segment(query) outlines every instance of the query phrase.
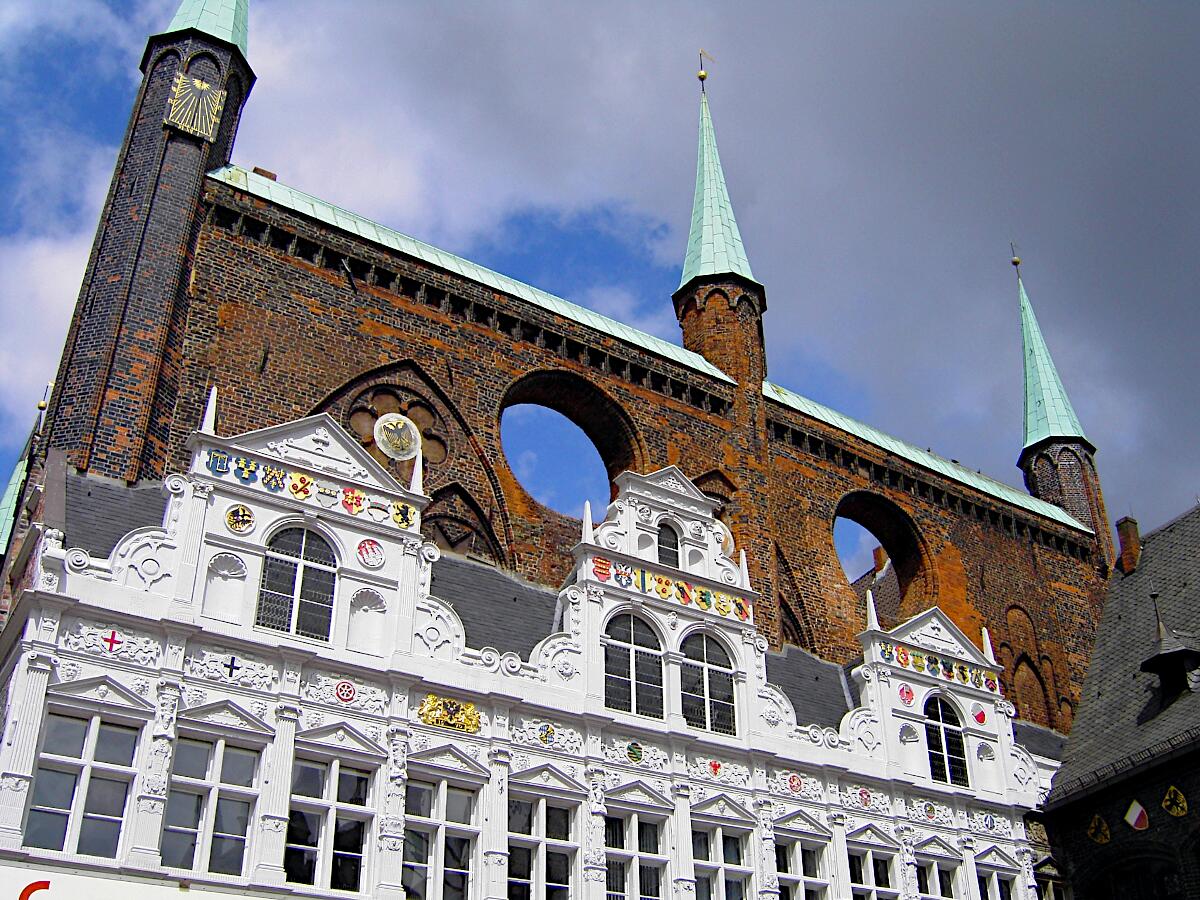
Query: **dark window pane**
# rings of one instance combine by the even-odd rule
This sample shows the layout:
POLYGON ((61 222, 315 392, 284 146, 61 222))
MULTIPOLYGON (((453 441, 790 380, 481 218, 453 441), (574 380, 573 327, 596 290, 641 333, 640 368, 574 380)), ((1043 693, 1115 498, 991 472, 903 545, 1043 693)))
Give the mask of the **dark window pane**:
POLYGON ((672 568, 678 568, 679 562, 679 539, 677 534, 671 526, 664 525, 659 528, 658 535, 658 564, 672 568))
POLYGON ((680 666, 680 685, 683 692, 703 697, 704 692, 703 675, 703 668, 698 665, 683 662, 680 666))
POLYGON ((259 752, 235 747, 225 747, 221 775, 221 781, 226 784, 244 786, 253 786, 259 756, 259 752))
POLYGON ((85 817, 81 826, 78 847, 78 853, 108 858, 115 858, 119 841, 121 826, 121 821, 106 819, 85 817))
POLYGON ((890 860, 885 857, 876 856, 872 858, 874 879, 874 884, 878 887, 890 887, 890 860))
POLYGON ((168 827, 180 827, 192 829, 198 829, 204 799, 199 795, 180 791, 172 790, 169 795, 164 818, 164 824, 168 827))
POLYGON ((737 865, 742 864, 742 843, 740 837, 728 835, 723 835, 722 842, 723 857, 724 862, 737 865))
POLYGON ((663 695, 661 686, 649 686, 639 683, 637 691, 637 712, 642 715, 661 719, 663 715, 663 695))
POLYGON ((209 756, 213 745, 208 742, 185 739, 177 740, 172 764, 174 774, 186 777, 201 779, 207 777, 209 756))
POLYGON ((739 879, 731 879, 727 878, 724 883, 725 889, 725 900, 745 900, 745 886, 743 881, 739 879))
POLYGON ((288 528, 277 533, 268 544, 269 549, 279 553, 298 558, 300 554, 305 532, 303 528, 288 528))
POLYGON ((513 833, 532 834, 533 822, 533 806, 532 802, 510 798, 508 802, 508 830, 513 833))
POLYGON ((632 627, 633 617, 630 615, 620 615, 613 618, 610 622, 606 630, 606 635, 613 639, 627 644, 632 642, 632 627))
POLYGON ((708 664, 727 669, 733 668, 727 654, 718 642, 710 637, 705 636, 705 650, 708 664))
POLYGON ((99 730, 95 752, 95 759, 102 762, 125 766, 132 765, 139 729, 123 726, 101 723, 99 730))
POLYGON ((696 890, 697 900, 712 900, 713 895, 712 890, 712 881, 710 876, 703 876, 697 875, 696 884, 696 890))
POLYGON ((859 854, 850 854, 848 858, 850 873, 850 879, 852 883, 861 885, 865 883, 864 878, 864 869, 865 857, 859 854))
POLYGON ((605 819, 605 846, 617 849, 623 849, 625 845, 624 832, 624 820, 618 817, 608 816, 605 819))
POLYGON ((51 769, 39 768, 36 775, 33 793, 32 805, 38 807, 50 807, 58 809, 69 810, 71 806, 77 779, 75 774, 51 769))
POLYGON ((517 846, 509 844, 508 874, 510 878, 527 879, 532 879, 532 848, 517 846))
POLYGON ((657 898, 661 896, 661 871, 656 867, 641 865, 639 869, 639 895, 644 898, 657 898))
POLYGON ((330 888, 336 890, 359 891, 362 864, 362 856, 344 854, 335 852, 332 861, 330 888))
POLYGON ((334 839, 333 846, 335 851, 359 853, 363 852, 367 824, 363 821, 338 817, 335 822, 334 839))
POLYGON ((547 884, 565 885, 569 883, 570 879, 571 864, 569 855, 557 852, 547 851, 546 856, 546 880, 547 884))
POLYGON ((566 808, 547 806, 546 811, 546 836, 552 839, 561 840, 570 840, 571 809, 566 808))
POLYGON ((304 532, 305 540, 303 558, 309 561, 331 566, 336 565, 336 558, 330 545, 321 536, 310 530, 304 532))
POLYGON ((294 594, 298 564, 288 560, 268 556, 264 561, 263 575, 261 584, 262 590, 290 597, 294 594))
POLYGON ((710 860, 710 848, 709 835, 707 832, 692 830, 692 846, 693 858, 697 860, 710 860))
POLYGON ((624 896, 625 886, 625 866, 623 862, 611 859, 606 861, 606 890, 624 896))
POLYGON ((320 798, 324 796, 324 790, 326 767, 322 764, 301 760, 296 760, 293 766, 292 787, 292 793, 301 796, 320 798))
POLYGON ((445 851, 444 862, 446 868, 451 869, 469 870, 471 859, 471 843, 469 838, 446 836, 445 841, 445 851))
POLYGON ((659 654, 642 651, 637 651, 635 655, 635 678, 641 684, 662 686, 662 658, 659 654))
POLYGON ((402 887, 404 888, 407 900, 426 900, 426 890, 427 870, 423 867, 404 866, 402 873, 402 887))
POLYGON ((63 850, 68 819, 66 814, 53 813, 37 810, 31 810, 28 816, 24 838, 24 846, 46 849, 63 850))
POLYGON ((446 821, 460 823, 471 823, 472 814, 474 794, 470 791, 448 787, 446 794, 446 821))
POLYGON ((332 611, 332 606, 317 604, 302 599, 299 607, 296 626, 296 635, 322 640, 327 640, 330 634, 332 611))
POLYGON ((801 857, 802 873, 807 877, 816 877, 819 873, 819 852, 815 849, 807 847, 801 847, 801 857))
POLYGON ((126 782, 93 776, 89 782, 87 799, 85 805, 85 813, 114 817, 119 817, 123 815, 127 790, 126 782))
POLYGON ((636 617, 632 617, 632 642, 639 647, 644 647, 656 650, 659 649, 659 642, 654 632, 646 622, 636 617))
POLYGON ((605 668, 606 674, 613 675, 623 678, 628 679, 630 675, 630 655, 631 651, 627 648, 608 644, 605 648, 605 668))
POLYGON ((688 725, 695 728, 706 728, 707 724, 706 713, 706 708, 703 698, 688 694, 681 694, 681 701, 682 711, 688 725))
POLYGON ((361 806, 366 805, 370 777, 368 773, 350 768, 342 767, 339 772, 338 793, 337 802, 361 806))
POLYGON ((294 847, 286 847, 284 857, 285 881, 312 885, 315 881, 317 854, 316 850, 310 850, 294 847))
POLYGON ((314 847, 318 845, 321 823, 321 818, 320 814, 293 809, 290 812, 286 840, 287 844, 294 844, 309 847, 314 847))
POLYGON ((941 896, 945 898, 954 898, 953 881, 953 872, 947 869, 939 868, 938 873, 939 884, 941 896))
POLYGON ((928 867, 923 865, 918 865, 916 869, 918 887, 919 893, 928 893, 929 889, 928 867))
POLYGON ((509 881, 507 888, 507 900, 532 900, 531 885, 528 883, 524 883, 509 881))
POLYGON ((410 829, 406 829, 404 835, 404 861, 426 864, 429 858, 429 836, 423 832, 410 829))
POLYGON ((734 705, 714 702, 710 704, 711 710, 711 729, 719 733, 733 735, 736 731, 734 705))
POLYGON ((442 900, 466 900, 468 888, 468 876, 464 873, 446 872, 444 876, 442 900))
POLYGON ((732 703, 734 699, 733 675, 709 670, 709 696, 714 700, 726 703, 732 703))
POLYGON ((82 756, 88 724, 87 720, 52 714, 47 717, 44 751, 49 753, 77 758, 82 756))
POLYGON ((194 864, 194 860, 197 837, 196 832, 164 830, 160 847, 161 857, 163 865, 178 868, 191 868, 194 864))
POLYGON ((659 827, 657 823, 649 822, 639 822, 638 827, 638 848, 640 852, 657 854, 659 851, 659 827))
POLYGON ((776 871, 782 874, 788 874, 791 870, 791 847, 785 844, 775 843, 775 849, 776 871))
POLYGON ((630 681, 610 675, 605 678, 605 707, 626 711, 630 711, 632 707, 632 698, 630 681))
POLYGON ((209 872, 232 875, 241 875, 246 842, 242 839, 217 835, 212 839, 209 864, 209 872))
POLYGON ((433 796, 433 786, 424 783, 410 782, 407 787, 405 798, 405 809, 406 815, 413 815, 427 818, 431 816, 433 796))

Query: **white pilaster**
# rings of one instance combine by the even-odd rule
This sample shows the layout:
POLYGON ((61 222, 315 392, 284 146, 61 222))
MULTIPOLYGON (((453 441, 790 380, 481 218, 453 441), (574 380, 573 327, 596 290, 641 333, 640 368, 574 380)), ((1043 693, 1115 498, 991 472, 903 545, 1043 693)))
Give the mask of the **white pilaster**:
POLYGON ((22 842, 21 830, 26 798, 32 781, 37 755, 37 744, 44 712, 46 689, 52 667, 57 665, 57 658, 42 649, 25 652, 24 663, 15 666, 10 701, 11 714, 0 758, 4 762, 0 779, 0 847, 20 847, 22 842))

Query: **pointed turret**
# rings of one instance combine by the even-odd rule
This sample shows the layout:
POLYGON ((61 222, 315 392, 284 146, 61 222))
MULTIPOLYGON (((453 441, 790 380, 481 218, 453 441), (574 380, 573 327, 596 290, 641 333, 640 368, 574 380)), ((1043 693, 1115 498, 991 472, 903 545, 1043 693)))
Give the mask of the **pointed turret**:
POLYGON ((160 36, 171 35, 189 30, 193 30, 237 47, 244 58, 248 58, 247 48, 248 38, 248 0, 183 0, 170 23, 160 36))
POLYGON ((1094 532, 1100 554, 1109 566, 1115 558, 1112 537, 1094 459, 1095 447, 1086 436, 1071 404, 1047 346, 1020 275, 1020 259, 1014 255, 1012 263, 1016 267, 1024 365, 1024 443, 1017 465, 1022 469, 1027 488, 1032 495, 1061 507, 1080 523, 1094 532))
POLYGON ((1021 278, 1018 275, 1018 286, 1024 359, 1025 415, 1025 438, 1024 445, 1026 449, 1049 438, 1078 440, 1089 444, 1067 395, 1042 334, 1021 278))
POLYGON ((680 283, 681 289, 696 277, 737 275, 754 283, 754 279, 730 200, 720 160, 706 93, 702 91, 696 181, 690 232, 680 283))

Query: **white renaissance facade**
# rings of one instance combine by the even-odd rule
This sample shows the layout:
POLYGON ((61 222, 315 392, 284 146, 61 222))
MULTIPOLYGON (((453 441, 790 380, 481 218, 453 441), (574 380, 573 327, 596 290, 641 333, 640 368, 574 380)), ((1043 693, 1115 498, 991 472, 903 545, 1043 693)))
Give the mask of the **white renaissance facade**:
POLYGON ((62 533, 48 530, 29 543, 25 587, 0 638, 3 719, 0 752, 0 895, 37 900, 153 900, 181 895, 413 898, 436 900, 683 898, 706 900, 957 897, 1034 898, 1033 859, 1022 818, 1049 784, 1050 767, 1017 744, 985 634, 983 653, 937 608, 884 632, 869 609, 861 662, 849 672, 840 724, 809 724, 802 685, 787 694, 768 679, 795 654, 773 654, 754 625, 756 594, 711 501, 673 466, 650 475, 622 474, 602 524, 586 515, 572 575, 559 593, 554 621, 515 623, 545 633, 527 657, 492 647, 487 634, 467 634, 460 611, 430 590, 441 551, 421 537, 420 459, 411 485, 400 484, 327 415, 230 438, 197 432, 188 473, 167 478, 164 524, 127 533, 105 560, 63 545, 62 533))

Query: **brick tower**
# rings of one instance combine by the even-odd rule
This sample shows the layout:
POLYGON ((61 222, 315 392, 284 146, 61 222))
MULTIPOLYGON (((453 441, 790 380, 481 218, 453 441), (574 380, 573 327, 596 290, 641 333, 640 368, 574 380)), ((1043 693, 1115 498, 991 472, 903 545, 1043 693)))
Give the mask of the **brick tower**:
POLYGON ((1018 286, 1024 359, 1025 411, 1025 442, 1017 464, 1023 473, 1026 486, 1032 495, 1061 507, 1078 521, 1093 529, 1107 566, 1114 562, 1114 550, 1098 474, 1094 461, 1095 447, 1086 437, 1067 395, 1047 347, 1019 273, 1018 286))
MULTIPOLYGON (((728 429, 719 452, 713 454, 720 464, 697 482, 724 502, 723 516, 739 546, 747 548, 756 584, 769 593, 772 572, 766 562, 772 558, 770 524, 755 498, 766 496, 769 486, 767 474, 767 427, 763 385, 767 374, 762 318, 767 306, 764 287, 754 279, 728 194, 701 72, 701 100, 696 181, 692 219, 680 285, 672 296, 675 312, 681 326, 683 347, 700 355, 736 381, 728 429)), ((768 627, 775 631, 779 623, 773 620, 768 627)), ((773 619, 775 609, 766 612, 773 619)))
POLYGON ((200 226, 200 200, 206 173, 228 162, 241 111, 255 78, 246 60, 247 0, 184 0, 166 31, 150 37, 140 66, 144 76, 118 158, 59 367, 39 456, 57 448, 77 470, 130 482, 164 475, 170 423, 179 386, 183 337, 189 315, 188 275, 200 226))

